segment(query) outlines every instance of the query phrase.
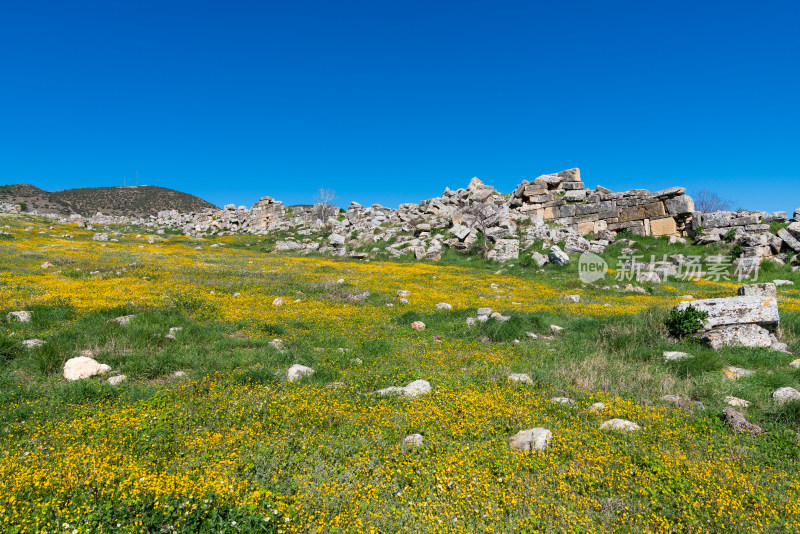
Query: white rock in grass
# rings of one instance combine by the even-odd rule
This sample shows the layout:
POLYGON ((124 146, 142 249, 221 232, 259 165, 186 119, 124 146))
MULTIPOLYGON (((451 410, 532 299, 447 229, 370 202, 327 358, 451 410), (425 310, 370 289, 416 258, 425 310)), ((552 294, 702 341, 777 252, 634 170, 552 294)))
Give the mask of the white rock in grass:
POLYGON ((284 346, 283 341, 277 338, 274 339, 267 345, 277 350, 283 350, 284 346))
POLYGON ((774 400, 777 404, 783 404, 790 401, 796 401, 800 400, 800 392, 793 388, 789 387, 782 387, 773 392, 772 396, 774 400))
POLYGON ((452 308, 453 308, 451 304, 442 302, 443 303, 438 303, 435 308, 440 311, 443 310, 452 310, 452 308))
POLYGON ((311 368, 299 364, 295 364, 290 367, 287 373, 287 380, 290 382, 294 382, 299 380, 305 377, 313 375, 316 371, 311 368))
POLYGON ((431 387, 428 381, 422 380, 416 380, 403 387, 393 386, 376 391, 375 394, 380 395, 384 395, 397 394, 413 398, 421 395, 431 393, 431 387))
POLYGON ((746 400, 731 396, 726 396, 724 400, 726 404, 735 407, 746 408, 750 406, 751 402, 746 400))
POLYGON ((409 301, 405 298, 399 298, 398 301, 399 304, 403 304, 405 305, 409 304, 409 301))
POLYGON ((111 385, 114 386, 118 385, 127 379, 127 375, 119 375, 111 377, 106 381, 111 385))
POLYGON ((274 307, 278 307, 283 306, 285 301, 284 300, 283 298, 277 297, 279 298, 275 298, 272 304, 274 307))
POLYGON ((600 430, 615 430, 627 432, 635 432, 640 430, 641 428, 639 425, 631 421, 616 418, 606 421, 600 425, 600 430))
POLYGON ((170 375, 173 378, 183 378, 187 377, 187 374, 183 371, 177 371, 170 375))
POLYGON ((789 363, 789 366, 796 369, 800 368, 800 359, 796 359, 789 363))
POLYGON ((677 361, 685 359, 693 358, 694 356, 690 354, 684 352, 676 351, 664 351, 663 354, 665 361, 677 361))
POLYGON ((733 380, 737 380, 743 377, 747 377, 752 375, 755 373, 754 371, 732 366, 728 366, 723 369, 723 374, 729 379, 733 380))
POLYGON ((567 397, 553 397, 552 399, 551 397, 551 402, 556 403, 572 405, 576 402, 572 399, 567 397))
POLYGON ((606 408, 606 404, 601 402, 596 402, 598 403, 593 403, 589 408, 589 412, 592 413, 597 413, 601 412, 606 408))
POLYGON ((492 308, 478 308, 476 314, 478 318, 491 316, 492 312, 492 308))
POLYGON ((110 320, 110 321, 107 322, 116 322, 123 326, 129 324, 134 315, 124 315, 126 316, 121 316, 110 320))
POLYGON ((42 340, 38 339, 27 339, 29 340, 25 340, 21 343, 27 348, 37 348, 42 346, 47 343, 46 342, 42 340))
POLYGON ((570 295, 566 295, 562 297, 562 301, 567 304, 574 303, 580 303, 581 299, 580 295, 574 294, 570 295))
POLYGON ((549 444, 552 438, 552 434, 548 429, 538 427, 522 430, 509 438, 509 445, 511 449, 519 451, 544 450, 549 444))
POLYGON ((794 285, 794 281, 776 279, 773 282, 777 287, 787 285, 794 285))
POLYGON ((508 381, 518 383, 534 384, 531 378, 528 374, 520 373, 513 373, 508 375, 508 381))
POLYGON ((165 336, 165 338, 173 340, 177 339, 176 338, 176 334, 184 329, 181 327, 171 327, 168 332, 165 336))
POLYGON ((424 442, 424 437, 420 434, 412 434, 405 437, 403 441, 406 444, 412 447, 419 447, 423 446, 424 442))
POLYGON ((7 320, 10 321, 14 320, 25 323, 30 321, 32 316, 32 312, 28 311, 15 311, 7 313, 7 320))
POLYGON ((406 298, 410 296, 410 291, 406 290, 398 290, 397 293, 397 297, 399 297, 406 298))
POLYGON ((416 331, 421 331, 425 330, 426 326, 424 322, 420 321, 415 321, 411 323, 411 328, 416 331))
POLYGON ((476 323, 476 318, 474 317, 468 317, 466 320, 466 325, 470 327, 474 326, 476 323))
POLYGON ((550 329, 551 333, 556 334, 564 330, 564 328, 560 326, 556 325, 550 325, 550 329))
POLYGON ((101 364, 91 358, 83 356, 68 359, 64 365, 63 376, 68 380, 73 381, 88 378, 100 374, 104 374, 111 370, 110 366, 105 364, 101 364))

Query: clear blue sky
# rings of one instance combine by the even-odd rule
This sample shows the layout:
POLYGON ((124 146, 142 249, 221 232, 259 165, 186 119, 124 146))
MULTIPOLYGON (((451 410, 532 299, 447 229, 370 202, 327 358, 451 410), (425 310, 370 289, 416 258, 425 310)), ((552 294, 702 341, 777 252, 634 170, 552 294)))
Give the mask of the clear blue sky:
POLYGON ((800 203, 800 7, 796 1, 675 1, 469 2, 402 1, 104 2, 9 0, 0 6, 0 183, 31 183, 49 190, 130 183, 138 170, 140 184, 156 184, 196 194, 217 204, 250 204, 266 194, 291 203, 309 203, 320 186, 336 190, 341 205, 353 200, 390 206, 440 195, 445 187, 464 187, 474 175, 508 193, 521 179, 580 166, 585 183, 619 190, 684 185, 691 191, 708 188, 744 208, 793 211, 800 203))

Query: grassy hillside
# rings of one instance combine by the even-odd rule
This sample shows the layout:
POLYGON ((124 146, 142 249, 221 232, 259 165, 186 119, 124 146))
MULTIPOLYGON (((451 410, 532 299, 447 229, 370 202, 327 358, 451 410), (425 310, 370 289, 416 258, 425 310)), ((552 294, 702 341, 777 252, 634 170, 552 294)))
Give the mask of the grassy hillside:
POLYGON ((26 184, 0 186, 0 201, 11 203, 25 203, 28 209, 43 212, 66 214, 78 213, 87 216, 93 215, 98 212, 111 215, 144 216, 155 214, 159 211, 173 209, 183 212, 192 212, 215 206, 195 196, 170 189, 155 186, 79 188, 50 192, 26 184))
MULTIPOLYGON (((7 531, 158 532, 800 532, 798 434, 800 403, 775 404, 770 393, 780 386, 799 387, 800 371, 788 365, 796 356, 759 349, 729 348, 714 352, 691 340, 669 340, 664 324, 667 311, 689 293, 698 298, 731 296, 737 282, 692 281, 645 285, 645 295, 580 284, 574 262, 565 268, 504 267, 472 258, 450 263, 357 261, 272 254, 261 238, 244 235, 213 239, 167 236, 150 243, 136 231, 121 232, 117 242, 93 243, 92 232, 26 217, 6 216, 0 222, 11 236, 0 241, 0 384, 0 514, 7 531), (719 418, 727 394, 752 401, 745 417, 765 428, 765 435, 734 434, 719 418), (112 368, 108 374, 70 383, 62 377, 63 362, 85 351, 112 368), (507 439, 522 429, 546 427, 554 436, 544 452, 522 453, 510 450, 507 439), (377 389, 427 379, 432 393, 415 398, 373 395, 377 389), (480 307, 490 307, 512 318, 468 328, 466 321, 480 307), (612 418, 630 419, 642 427, 636 434, 599 429, 612 418), (658 400, 669 393, 705 403, 705 410, 667 405, 658 400), (312 367, 316 374, 296 382, 286 380, 293 363, 312 367), (732 381, 722 370, 729 364, 755 371, 753 375, 732 381), (665 363, 664 350, 689 351, 695 359, 665 363), (30 323, 9 321, 7 311, 31 310, 30 323), (532 383, 511 383, 508 373, 527 373, 532 383), (422 434, 421 448, 403 442, 410 434, 422 434), (21 346, 26 338, 47 341, 38 349, 21 346), (564 304, 564 294, 581 294, 581 303, 564 304), (128 379, 114 387, 106 379, 122 374, 128 379), (397 299, 397 290, 410 290, 407 305, 397 299), (428 325, 423 332, 410 328, 414 320, 428 325), (452 303, 453 310, 435 310, 438 302, 452 303), (132 314, 127 326, 110 320, 132 314), (565 328, 552 335, 550 324, 565 328), (568 396, 574 403, 553 402, 568 396)), ((797 284, 779 288, 782 334, 793 352, 800 350, 800 274, 776 265, 761 272, 761 282, 781 277, 797 284)), ((665 250, 665 239, 636 238, 636 250, 647 255, 665 250)), ((613 266, 623 245, 614 245, 604 255, 613 266)), ((686 246, 685 252, 705 254, 716 250, 686 246)))

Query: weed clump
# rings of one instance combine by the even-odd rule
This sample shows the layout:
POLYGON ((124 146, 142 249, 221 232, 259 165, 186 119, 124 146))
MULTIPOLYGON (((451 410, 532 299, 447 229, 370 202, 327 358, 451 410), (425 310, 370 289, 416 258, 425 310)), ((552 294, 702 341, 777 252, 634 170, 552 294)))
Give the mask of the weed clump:
POLYGON ((689 305, 686 309, 680 311, 676 309, 671 310, 666 320, 666 326, 671 334, 679 338, 683 338, 694 333, 703 328, 704 321, 708 317, 708 313, 697 309, 689 305))

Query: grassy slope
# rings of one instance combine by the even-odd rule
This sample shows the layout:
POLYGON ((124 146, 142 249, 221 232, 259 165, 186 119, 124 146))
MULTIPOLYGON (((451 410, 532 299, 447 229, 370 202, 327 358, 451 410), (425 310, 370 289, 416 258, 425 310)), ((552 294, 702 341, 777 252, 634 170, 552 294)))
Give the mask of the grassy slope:
MULTIPOLYGON (((798 405, 775 406, 769 395, 777 386, 797 386, 799 372, 788 367, 791 356, 752 349, 708 350, 689 341, 669 342, 663 327, 664 312, 680 295, 723 296, 734 293, 736 285, 670 282, 639 297, 579 284, 576 267, 504 268, 479 260, 446 255, 442 264, 369 264, 321 259, 285 259, 261 252, 260 240, 244 237, 216 239, 227 246, 207 249, 208 240, 170 237, 149 248, 130 234, 105 247, 91 242, 88 233, 13 217, 4 219, 15 239, 1 242, 0 290, 12 309, 32 309, 34 321, 23 325, 2 320, 4 362, 0 370, 4 458, 0 458, 0 513, 6 525, 69 525, 80 530, 153 531, 168 525, 183 531, 301 531, 363 531, 368 524, 385 531, 519 531, 797 530, 800 514, 796 506, 798 405), (97 350, 97 359, 130 378, 116 389, 98 378, 69 384, 59 376, 62 362, 84 348, 97 350), (745 415, 769 431, 761 438, 731 434, 717 418, 725 394, 753 400, 745 415), (524 455, 508 452, 506 437, 533 425, 552 429, 555 440, 544 454, 524 455), (431 381, 435 394, 413 401, 367 395, 372 390, 421 378, 431 381), (466 328, 464 320, 481 304, 511 314, 509 323, 466 328), (640 435, 618 435, 598 431, 599 422, 612 417, 632 418, 644 427, 640 435), (656 402, 667 392, 706 402, 707 410, 685 412, 656 402), (311 366, 318 372, 297 385, 281 378, 293 362, 311 366), (757 370, 756 375, 732 383, 719 372, 727 364, 757 370), (662 350, 686 350, 697 358, 676 364, 663 363, 662 350), (556 339, 528 341, 524 332, 548 333, 550 323, 566 328, 556 339), (507 372, 530 373, 536 385, 517 387, 505 382, 507 372), (411 451, 401 444, 403 436, 418 432, 425 436, 426 447, 411 451), (412 290, 411 305, 386 307, 400 288, 412 290), (49 343, 35 351, 19 347, 18 339, 41 338, 49 343), (581 293, 584 303, 568 306, 559 303, 563 293, 581 293), (137 315, 127 328, 107 320, 129 312, 137 315), (550 403, 551 396, 571 396, 578 402, 572 407, 550 403), (609 406, 604 414, 589 414, 587 407, 600 400, 609 406), (437 301, 453 302, 453 312, 434 312, 437 301), (183 326, 174 341, 163 338, 168 327, 183 326), (372 294, 363 304, 349 300, 367 288, 372 294), (407 325, 421 319, 429 328, 418 334, 407 325), (284 352, 268 346, 273 337, 284 339, 284 352), (282 309, 270 306, 275 295, 288 300, 282 309), (187 381, 169 376, 177 369, 189 372, 187 381), (74 242, 48 237, 70 231, 74 242), (39 269, 43 260, 57 264, 52 270, 39 269), (344 389, 325 388, 332 381, 344 382, 344 389)), ((792 350, 800 351, 800 292, 781 290, 783 330, 792 350)), ((640 239, 637 247, 648 255, 666 252, 661 240, 640 239)), ((797 274, 775 268, 761 277, 800 280, 797 274)), ((606 257, 613 265, 620 251, 612 246, 606 257)), ((710 251, 687 247, 687 254, 710 251)))

